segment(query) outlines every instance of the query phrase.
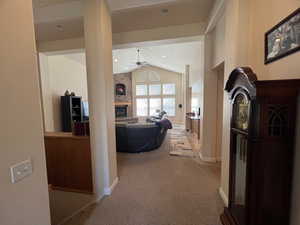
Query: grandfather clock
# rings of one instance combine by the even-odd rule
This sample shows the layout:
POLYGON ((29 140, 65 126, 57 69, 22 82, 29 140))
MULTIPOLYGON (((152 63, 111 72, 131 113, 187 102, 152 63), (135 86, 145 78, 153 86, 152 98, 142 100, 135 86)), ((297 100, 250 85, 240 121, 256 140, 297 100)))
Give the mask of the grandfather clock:
POLYGON ((289 225, 290 204, 292 180, 293 162, 298 95, 300 88, 300 80, 278 80, 258 81, 256 76, 250 68, 236 68, 230 76, 225 89, 229 94, 232 105, 230 152, 229 204, 224 210, 221 219, 223 225, 289 225))

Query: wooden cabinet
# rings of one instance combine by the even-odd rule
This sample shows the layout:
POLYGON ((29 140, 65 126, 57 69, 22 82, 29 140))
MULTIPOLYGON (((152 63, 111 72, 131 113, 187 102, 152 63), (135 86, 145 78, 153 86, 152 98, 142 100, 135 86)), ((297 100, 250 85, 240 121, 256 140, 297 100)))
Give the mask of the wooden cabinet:
POLYGON ((191 134, 196 134, 198 140, 200 140, 200 131, 201 133, 200 128, 200 117, 196 116, 188 116, 187 114, 186 119, 186 129, 187 131, 193 133, 191 134))
POLYGON ((186 131, 191 132, 192 128, 192 121, 190 116, 186 116, 186 131))
POLYGON ((232 107, 230 151, 229 205, 221 216, 221 220, 224 225, 288 225, 289 223, 291 190, 292 184, 293 160, 297 98, 300 90, 300 80, 294 80, 258 81, 256 76, 250 68, 238 68, 231 73, 225 89, 229 94, 232 107))
POLYGON ((90 139, 86 136, 73 136, 72 133, 45 133, 45 139, 46 159, 47 165, 48 183, 55 189, 78 192, 89 193, 93 193, 92 167, 91 160, 90 139))

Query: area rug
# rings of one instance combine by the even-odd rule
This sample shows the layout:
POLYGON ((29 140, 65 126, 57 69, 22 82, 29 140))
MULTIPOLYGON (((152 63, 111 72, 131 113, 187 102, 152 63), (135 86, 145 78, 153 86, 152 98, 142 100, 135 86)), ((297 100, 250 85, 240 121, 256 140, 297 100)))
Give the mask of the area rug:
POLYGON ((184 125, 175 125, 177 124, 173 125, 173 129, 169 130, 170 146, 170 153, 168 153, 172 156, 173 156, 194 157, 194 153, 192 149, 192 147, 189 141, 185 130, 184 125))

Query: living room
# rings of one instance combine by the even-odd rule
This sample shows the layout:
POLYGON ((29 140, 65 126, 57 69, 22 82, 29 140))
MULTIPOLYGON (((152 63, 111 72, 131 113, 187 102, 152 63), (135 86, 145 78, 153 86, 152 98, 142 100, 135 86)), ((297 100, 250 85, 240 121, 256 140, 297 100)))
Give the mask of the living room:
MULTIPOLYGON (((197 82, 187 93, 186 84, 192 82, 185 79, 195 79, 201 68, 198 64, 200 57, 202 45, 200 39, 195 41, 148 46, 144 47, 119 49, 113 50, 113 68, 114 72, 113 79, 114 102, 116 122, 116 148, 118 152, 128 152, 132 153, 152 151, 163 145, 168 129, 179 124, 184 130, 185 112, 191 112, 192 107, 197 114, 199 110, 198 100, 195 104, 197 82), (165 132, 161 133, 159 121, 162 119, 171 121, 165 125, 165 132), (194 100, 192 105, 186 106, 186 97, 194 100), (187 96, 193 90, 195 94, 187 96), (153 121, 159 125, 153 125, 153 121)), ((53 223, 57 224, 67 219, 71 215, 90 201, 93 190, 91 184, 93 179, 91 149, 89 138, 89 113, 88 90, 86 67, 86 56, 84 50, 74 51, 44 52, 39 55, 43 112, 45 136, 45 144, 51 209, 53 223), (85 158, 84 169, 79 172, 75 167, 80 168, 84 167, 81 159, 85 158), (70 160, 74 163, 66 165, 65 160, 70 160), (63 205, 69 207, 59 207, 63 205)))
MULTIPOLYGON (((296 95, 299 91, 299 50, 297 46, 299 34, 295 39, 295 31, 299 32, 299 0, 278 1, 270 0, 218 0, 214 1, 206 0, 159 0, 155 1, 139 0, 92 0, 88 1, 64 0, 39 0, 29 1, 3 0, 0 7, 1 29, 1 85, 0 93, 3 98, 1 140, 1 198, 0 213, 1 223, 8 225, 21 224, 28 225, 37 224, 50 225, 49 197, 44 142, 43 117, 38 66, 38 54, 43 52, 80 49, 85 49, 90 123, 90 141, 92 160, 93 193, 90 210, 85 210, 87 205, 74 212, 81 217, 70 220, 70 224, 219 224, 222 213, 222 224, 244 224, 245 218, 251 224, 299 224, 299 164, 299 118, 296 119, 296 95), (206 164, 198 165, 178 157, 166 161, 166 155, 155 155, 164 151, 153 151, 138 160, 132 160, 126 157, 116 158, 114 101, 112 71, 113 64, 112 49, 125 44, 193 37, 201 35, 204 40, 204 77, 192 95, 200 99, 191 102, 201 105, 204 136, 199 139, 203 141, 202 158, 216 162, 215 145, 216 128, 222 128, 221 141, 221 176, 216 175, 216 169, 206 164), (283 119, 277 120, 278 116, 272 117, 270 129, 264 128, 267 123, 266 119, 261 129, 252 129, 257 123, 251 118, 263 118, 252 113, 248 125, 246 109, 253 106, 257 109, 267 109, 266 105, 258 108, 258 101, 253 101, 256 96, 261 100, 259 104, 283 104, 283 119), (221 98, 215 91, 218 68, 210 60, 218 59, 220 48, 223 55, 220 72, 229 95, 223 94, 222 124, 215 125, 215 118, 220 117, 216 112, 216 99, 221 98), (234 108, 232 99, 236 99, 240 110, 237 124, 231 123, 231 114, 234 108), (253 148, 253 144, 262 143, 262 138, 252 138, 260 130, 272 145, 261 145, 253 148), (234 97, 240 81, 246 98, 234 97), (221 20, 224 25, 224 35, 220 37, 218 25, 221 20), (245 137, 249 134, 249 149, 245 149, 245 137), (273 93, 273 97, 263 98, 262 93, 273 93), (117 164, 124 163, 129 167, 117 168, 117 164), (129 174, 116 185, 123 174, 129 174), (240 133, 231 138, 231 131, 240 133), (245 176, 245 167, 251 176, 245 176), (223 17, 219 15, 218 11, 223 11, 223 17), (240 147, 236 152, 232 146, 240 147), (238 146, 231 140, 238 140, 238 146), (234 173, 235 168, 239 168, 238 173, 234 173), (240 68, 247 65, 252 68, 240 68), (272 84, 264 90, 267 84, 272 84), (114 194, 109 196, 114 188, 114 194), (298 129, 294 129, 296 122, 298 129), (265 33, 271 30, 276 32, 265 33)), ((71 87, 69 93, 64 90, 60 95, 81 95, 71 87)), ((264 110, 263 119, 275 115, 264 110)), ((64 211, 75 202, 61 206, 64 211)), ((270 112, 276 112, 276 107, 270 106, 270 112)), ((135 45, 136 50, 145 46, 135 45)), ((86 135, 77 139, 82 142, 86 135)))

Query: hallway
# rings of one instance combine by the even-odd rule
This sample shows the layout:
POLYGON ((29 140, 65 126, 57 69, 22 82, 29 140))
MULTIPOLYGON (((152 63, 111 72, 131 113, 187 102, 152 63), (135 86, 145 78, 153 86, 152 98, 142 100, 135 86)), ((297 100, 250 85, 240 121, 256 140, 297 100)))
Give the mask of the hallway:
POLYGON ((112 195, 104 199, 98 204, 91 207, 81 214, 69 221, 66 225, 220 225, 219 216, 223 208, 223 204, 218 194, 219 183, 220 179, 220 168, 214 164, 209 164, 198 162, 191 158, 177 157, 169 156, 169 142, 167 138, 162 147, 156 151, 140 154, 118 154, 119 183, 116 187, 112 195))

